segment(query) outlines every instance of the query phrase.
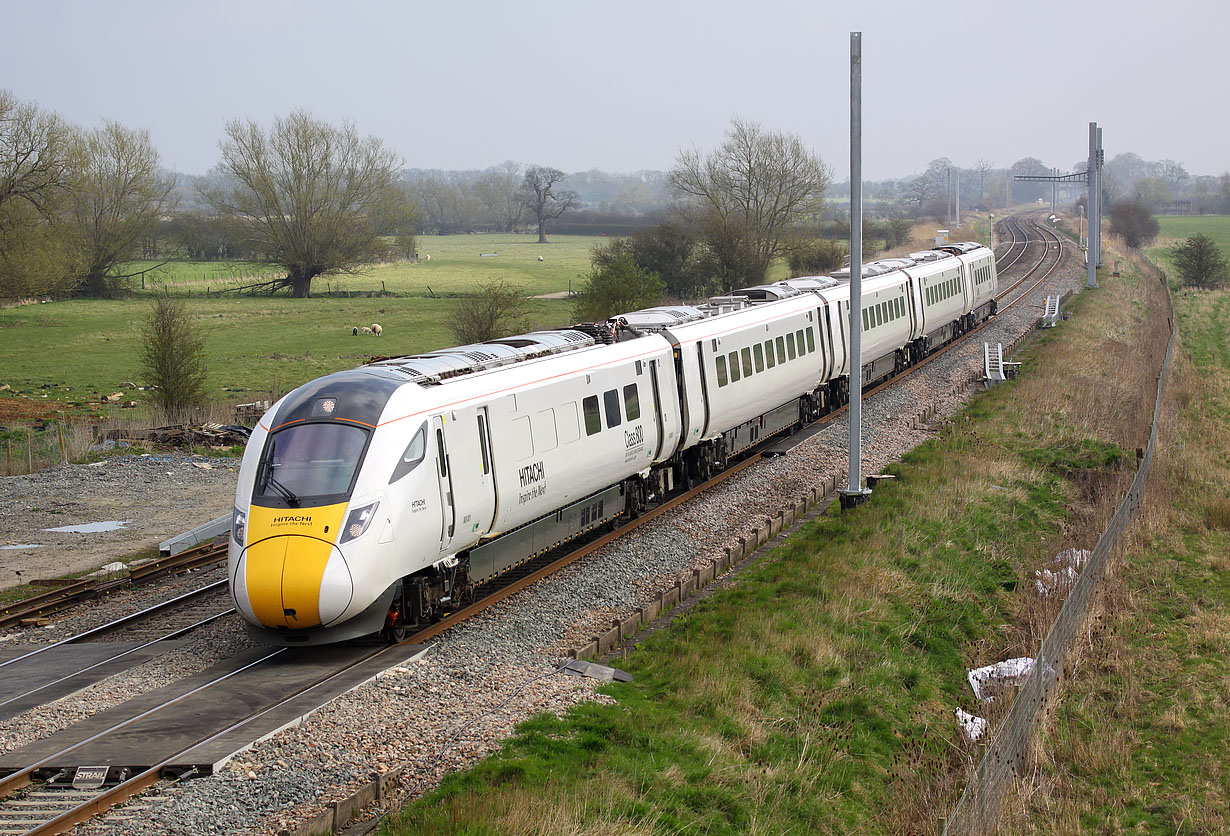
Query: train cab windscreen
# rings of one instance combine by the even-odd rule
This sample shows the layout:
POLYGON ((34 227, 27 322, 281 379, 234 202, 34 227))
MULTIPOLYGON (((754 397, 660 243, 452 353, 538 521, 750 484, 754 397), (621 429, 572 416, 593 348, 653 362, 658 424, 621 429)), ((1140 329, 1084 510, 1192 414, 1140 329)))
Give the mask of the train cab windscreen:
POLYGON ((254 499, 280 500, 292 507, 297 507, 303 502, 348 494, 367 441, 367 432, 359 427, 336 423, 308 423, 291 426, 271 435, 267 443, 255 484, 254 499))

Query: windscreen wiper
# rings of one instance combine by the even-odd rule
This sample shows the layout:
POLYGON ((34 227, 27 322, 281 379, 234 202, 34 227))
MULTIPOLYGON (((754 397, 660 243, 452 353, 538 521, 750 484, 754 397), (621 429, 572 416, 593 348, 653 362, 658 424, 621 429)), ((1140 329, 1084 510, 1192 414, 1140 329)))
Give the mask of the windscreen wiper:
POLYGON ((300 503, 300 498, 279 481, 270 473, 266 480, 266 486, 273 488, 291 507, 298 507, 300 503))

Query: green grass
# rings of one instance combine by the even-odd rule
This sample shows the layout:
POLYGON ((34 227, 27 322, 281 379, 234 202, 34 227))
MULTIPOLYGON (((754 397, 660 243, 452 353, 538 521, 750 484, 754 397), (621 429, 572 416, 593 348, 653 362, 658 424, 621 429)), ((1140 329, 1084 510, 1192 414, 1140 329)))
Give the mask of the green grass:
MULTIPOLYGON (((375 354, 396 355, 432 350, 455 343, 444 322, 456 299, 392 298, 317 298, 301 299, 214 295, 187 299, 190 314, 204 327, 210 392, 220 400, 239 400, 283 392, 317 376, 358 365, 375 354), (352 327, 381 323, 383 337, 352 336, 352 327)), ((141 383, 140 363, 141 329, 151 307, 148 299, 76 300, 0 310, 0 383, 13 387, 0 398, 17 395, 42 400, 82 402, 117 391, 123 382, 141 383)), ((530 319, 536 328, 568 324, 570 304, 567 300, 533 300, 530 319)))
MULTIPOLYGON (((1145 304, 1125 304, 1121 280, 1107 280, 1108 292, 1073 304, 1075 317, 1032 347, 1025 363, 1047 369, 981 395, 934 439, 906 456, 866 505, 848 515, 832 512, 809 524, 741 576, 736 586, 716 591, 619 662, 636 680, 603 688, 616 704, 580 706, 562 718, 538 717, 522 725, 502 749, 405 809, 389 834, 617 833, 709 834, 934 833, 964 786, 966 764, 980 753, 961 739, 951 715, 954 705, 1000 717, 1007 703, 976 707, 965 682, 966 666, 1034 651, 1039 637, 1025 625, 1049 623, 1030 594, 1032 571, 1060 548, 1095 537, 1101 523, 1083 502, 1123 481, 1122 453, 1140 431, 1138 414, 1123 428, 1120 392, 1090 393, 1089 379, 1111 371, 1093 359, 1150 314, 1145 304)), ((1113 373, 1126 386, 1141 388, 1153 379, 1147 364, 1120 364, 1113 373)))
MULTIPOLYGON (((381 291, 401 296, 458 296, 469 292, 476 284, 498 279, 523 287, 530 296, 561 292, 579 284, 578 277, 589 272, 591 248, 610 239, 597 236, 549 236, 549 244, 538 244, 535 235, 485 234, 480 235, 420 236, 417 245, 420 256, 431 255, 430 261, 422 258, 419 263, 397 262, 369 267, 358 274, 318 278, 313 281, 313 293, 381 291)), ((252 283, 255 278, 276 277, 282 272, 272 265, 247 262, 171 262, 148 275, 145 290, 164 289, 173 293, 203 293, 207 287, 212 293, 252 283)), ((121 272, 129 273, 154 267, 158 262, 141 261, 122 266, 121 272)), ((139 277, 127 281, 135 293, 142 290, 139 277)))
POLYGON ((1166 272, 1176 297, 1176 315, 1185 346, 1193 363, 1202 368, 1212 365, 1227 368, 1227 359, 1224 349, 1230 339, 1230 298, 1222 291, 1206 291, 1178 288, 1176 272, 1170 255, 1170 248, 1197 234, 1203 234, 1213 239, 1226 258, 1230 260, 1230 216, 1202 216, 1198 217, 1158 217, 1161 228, 1158 245, 1148 248, 1147 255, 1166 272))
POLYGON ((1160 227, 1159 238, 1179 242, 1200 233, 1210 237, 1225 252, 1230 253, 1230 215, 1196 216, 1162 217, 1157 218, 1160 227))

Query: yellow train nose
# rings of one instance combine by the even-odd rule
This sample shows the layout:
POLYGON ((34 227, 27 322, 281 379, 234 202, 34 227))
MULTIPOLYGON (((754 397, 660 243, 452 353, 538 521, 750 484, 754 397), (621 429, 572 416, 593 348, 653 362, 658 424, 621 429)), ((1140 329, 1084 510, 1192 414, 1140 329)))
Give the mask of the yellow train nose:
POLYGON ((287 535, 267 538, 245 549, 237 574, 242 582, 244 595, 253 617, 266 627, 301 629, 315 628, 341 617, 351 599, 353 590, 351 577, 341 553, 330 543, 313 537, 287 535))

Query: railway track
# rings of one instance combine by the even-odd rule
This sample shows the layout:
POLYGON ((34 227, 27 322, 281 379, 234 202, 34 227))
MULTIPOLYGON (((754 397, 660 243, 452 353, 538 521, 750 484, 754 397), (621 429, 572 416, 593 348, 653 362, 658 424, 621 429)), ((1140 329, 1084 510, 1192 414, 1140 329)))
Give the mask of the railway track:
POLYGON ((166 578, 219 565, 227 560, 227 544, 216 546, 211 543, 201 545, 170 557, 160 558, 130 569, 127 577, 108 580, 94 578, 82 579, 58 586, 43 593, 6 605, 0 612, 0 629, 29 624, 90 601, 96 600, 132 586, 149 584, 166 578))
POLYGON ((148 657, 149 651, 157 645, 177 639, 233 613, 224 579, 51 644, 37 646, 26 652, 0 662, 0 677, 7 673, 12 689, 0 695, 0 718, 11 717, 44 702, 58 698, 90 685, 148 657), (40 665, 41 657, 48 658, 67 645, 104 642, 111 649, 78 657, 71 665, 40 665), (49 675, 23 679, 15 674, 24 666, 28 669, 45 668, 49 675))

